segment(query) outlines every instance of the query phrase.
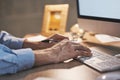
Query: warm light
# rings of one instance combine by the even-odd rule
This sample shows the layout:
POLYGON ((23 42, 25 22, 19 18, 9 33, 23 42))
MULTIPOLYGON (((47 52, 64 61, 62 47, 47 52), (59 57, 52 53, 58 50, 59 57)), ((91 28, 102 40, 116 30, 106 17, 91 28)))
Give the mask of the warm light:
POLYGON ((60 19, 61 18, 60 13, 57 13, 57 11, 54 15, 54 16, 56 19, 60 19))
POLYGON ((106 78, 106 76, 102 76, 102 79, 105 80, 106 78))
POLYGON ((51 12, 50 20, 49 29, 49 30, 55 32, 53 31, 58 31, 59 29, 61 17, 61 13, 59 12, 51 12))
POLYGON ((84 29, 79 29, 79 32, 82 33, 84 32, 84 29))
POLYGON ((45 5, 45 9, 44 10, 45 12, 44 13, 42 29, 41 34, 48 37, 54 34, 60 33, 58 34, 64 34, 66 30, 66 25, 67 19, 68 15, 67 17, 68 14, 69 4, 55 4, 57 5, 54 4, 52 5, 45 5))

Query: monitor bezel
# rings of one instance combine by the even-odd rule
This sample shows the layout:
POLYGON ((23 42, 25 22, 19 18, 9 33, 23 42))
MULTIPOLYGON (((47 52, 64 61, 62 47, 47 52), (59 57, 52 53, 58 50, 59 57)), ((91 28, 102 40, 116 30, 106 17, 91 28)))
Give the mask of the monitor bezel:
POLYGON ((108 18, 102 17, 90 16, 82 15, 78 12, 80 12, 79 9, 80 11, 79 6, 79 0, 76 1, 77 3, 76 2, 77 6, 77 14, 78 18, 85 19, 98 20, 102 21, 115 22, 120 23, 120 19, 108 18))

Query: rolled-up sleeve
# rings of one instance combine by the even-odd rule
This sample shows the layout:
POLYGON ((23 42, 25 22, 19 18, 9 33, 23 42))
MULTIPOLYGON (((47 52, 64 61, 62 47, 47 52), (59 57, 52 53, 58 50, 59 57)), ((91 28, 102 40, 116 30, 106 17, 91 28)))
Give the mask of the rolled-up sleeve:
POLYGON ((24 38, 18 38, 13 36, 7 32, 5 31, 1 31, 0 34, 0 43, 12 49, 21 49, 23 44, 24 38))
POLYGON ((10 74, 15 73, 19 71, 31 68, 34 64, 34 55, 31 49, 29 48, 16 50, 12 50, 9 48, 1 44, 0 45, 0 75, 6 74, 10 74))

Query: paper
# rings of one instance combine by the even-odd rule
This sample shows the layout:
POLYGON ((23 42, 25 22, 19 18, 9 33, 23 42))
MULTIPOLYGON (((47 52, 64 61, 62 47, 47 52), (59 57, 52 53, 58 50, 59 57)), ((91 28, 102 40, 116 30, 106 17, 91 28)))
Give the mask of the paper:
POLYGON ((34 42, 38 42, 46 39, 47 37, 40 35, 36 36, 27 38, 28 41, 34 42))
POLYGON ((108 35, 104 34, 96 34, 95 36, 99 41, 103 43, 112 42, 120 41, 120 38, 108 35))

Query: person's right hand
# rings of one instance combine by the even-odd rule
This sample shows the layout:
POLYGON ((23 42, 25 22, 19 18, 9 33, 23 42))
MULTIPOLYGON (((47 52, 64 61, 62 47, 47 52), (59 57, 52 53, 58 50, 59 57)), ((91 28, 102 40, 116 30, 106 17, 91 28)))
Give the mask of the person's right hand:
POLYGON ((47 64, 53 63, 57 63, 67 60, 71 58, 74 58, 78 56, 91 56, 91 52, 90 49, 84 46, 77 43, 74 43, 66 39, 64 40, 63 40, 60 42, 56 44, 52 47, 47 49, 41 50, 36 50, 34 51, 35 57, 35 65, 37 66, 47 64))

